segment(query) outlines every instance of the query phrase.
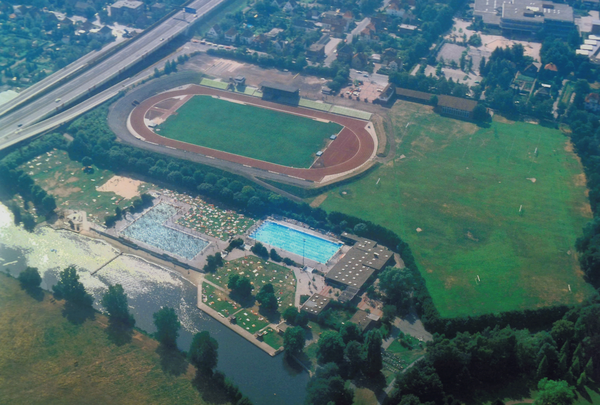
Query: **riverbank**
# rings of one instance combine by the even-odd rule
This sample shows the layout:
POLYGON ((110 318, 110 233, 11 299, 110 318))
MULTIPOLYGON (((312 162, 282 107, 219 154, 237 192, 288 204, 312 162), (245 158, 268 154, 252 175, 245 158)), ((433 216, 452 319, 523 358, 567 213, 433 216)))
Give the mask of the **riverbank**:
POLYGON ((238 325, 232 323, 221 314, 202 302, 202 282, 198 286, 198 300, 197 305, 200 310, 211 316, 211 317, 250 342, 273 357, 282 351, 282 349, 275 349, 264 342, 259 341, 254 335, 248 332, 238 325))

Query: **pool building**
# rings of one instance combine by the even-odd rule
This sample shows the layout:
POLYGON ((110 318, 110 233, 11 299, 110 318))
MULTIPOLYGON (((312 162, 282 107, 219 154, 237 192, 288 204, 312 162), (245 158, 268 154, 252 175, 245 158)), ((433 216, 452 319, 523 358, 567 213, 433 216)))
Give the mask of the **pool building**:
POLYGON ((326 280, 329 284, 343 288, 343 292, 339 297, 339 301, 344 302, 352 300, 362 287, 365 282, 375 273, 394 262, 392 251, 374 241, 346 233, 342 233, 342 239, 353 247, 326 273, 326 280))

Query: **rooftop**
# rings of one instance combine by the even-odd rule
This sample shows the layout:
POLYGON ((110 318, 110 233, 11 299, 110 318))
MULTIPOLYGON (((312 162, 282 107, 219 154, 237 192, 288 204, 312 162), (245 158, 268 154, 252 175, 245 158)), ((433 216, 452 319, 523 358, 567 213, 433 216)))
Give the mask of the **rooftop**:
POLYGON ((295 93, 299 91, 299 88, 295 86, 276 82, 267 81, 263 81, 260 85, 261 88, 269 88, 287 92, 295 93))
POLYGON ((327 297, 321 295, 317 293, 315 293, 302 305, 300 309, 305 311, 313 315, 317 316, 324 310, 325 310, 331 301, 331 299, 327 297))
POLYGON ((379 321, 379 317, 375 315, 371 314, 359 309, 352 317, 349 321, 358 325, 362 331, 364 331, 369 328, 377 322, 379 321))
POLYGON ((564 22, 574 22, 573 9, 567 4, 554 3, 550 1, 514 0, 475 0, 474 5, 474 14, 482 17, 486 23, 493 23, 499 21, 499 17, 511 20, 544 24, 545 19, 564 22))
POLYGON ((123 7, 132 9, 136 9, 142 6, 143 6, 143 2, 134 0, 120 0, 111 5, 112 8, 123 8, 123 7))

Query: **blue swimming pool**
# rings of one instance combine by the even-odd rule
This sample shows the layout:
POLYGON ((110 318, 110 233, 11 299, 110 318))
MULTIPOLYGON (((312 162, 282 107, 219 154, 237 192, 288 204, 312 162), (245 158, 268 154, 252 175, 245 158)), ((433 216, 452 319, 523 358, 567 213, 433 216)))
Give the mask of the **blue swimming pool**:
POLYGON ((256 230, 250 236, 250 237, 264 244, 282 249, 289 252, 324 264, 338 251, 342 244, 333 242, 305 232, 288 227, 284 225, 268 221, 266 221, 256 230))

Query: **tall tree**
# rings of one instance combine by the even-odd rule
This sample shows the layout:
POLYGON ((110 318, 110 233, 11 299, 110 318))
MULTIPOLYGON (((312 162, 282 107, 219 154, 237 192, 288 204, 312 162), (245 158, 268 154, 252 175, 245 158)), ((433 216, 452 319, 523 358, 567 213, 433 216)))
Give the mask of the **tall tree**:
POLYGON ((305 344, 305 333, 302 327, 297 326, 295 327, 286 329, 284 336, 284 341, 283 346, 285 350, 286 354, 296 355, 302 352, 305 344))
POLYGON ((345 345, 339 333, 334 331, 324 331, 322 334, 318 342, 317 355, 318 362, 322 364, 332 362, 340 365, 343 361, 345 345))
POLYGON ((544 378, 538 384, 539 395, 535 401, 535 405, 570 405, 575 401, 576 397, 574 392, 574 388, 569 386, 566 381, 558 380, 560 381, 555 381, 544 378))
POLYGON ((213 370, 217 366, 218 360, 218 343, 215 339, 211 337, 209 331, 204 331, 194 335, 194 337, 190 347, 189 356, 190 363, 194 365, 198 370, 208 374, 212 374, 213 370))
POLYGON ((382 338, 380 332, 377 330, 371 330, 367 335, 365 344, 366 348, 366 360, 364 369, 366 374, 371 375, 375 375, 381 372, 383 362, 381 350, 382 344, 382 338))
POLYGON ((173 308, 167 307, 160 308, 160 310, 153 314, 154 321, 157 331, 155 334, 160 343, 168 347, 176 348, 176 341, 179 335, 179 330, 181 327, 178 317, 173 308))
POLYGON ((70 266, 60 273, 58 283, 52 287, 55 296, 59 299, 64 299, 73 304, 81 306, 91 306, 93 302, 93 298, 85 289, 85 288, 81 282, 79 282, 79 277, 74 266, 70 266))
POLYGON ((40 288, 41 283, 42 279, 39 272, 37 268, 32 267, 28 267, 20 273, 18 279, 20 283, 22 288, 26 290, 32 290, 40 288))
POLYGON ((261 307, 268 311, 273 311, 277 310, 279 304, 275 295, 273 286, 270 282, 261 287, 260 292, 256 295, 256 299, 259 303, 261 307))
POLYGON ((352 391, 345 389, 345 381, 339 376, 339 369, 337 365, 333 363, 329 363, 318 369, 315 375, 308 383, 306 391, 307 393, 305 401, 305 405, 327 405, 331 404, 340 405, 350 405, 353 401, 353 395, 352 391))
POLYGON ((126 295, 121 284, 117 284, 113 286, 109 284, 108 291, 103 296, 101 303, 106 309, 109 314, 111 322, 116 322, 131 327, 135 326, 135 320, 132 314, 130 314, 126 295))

